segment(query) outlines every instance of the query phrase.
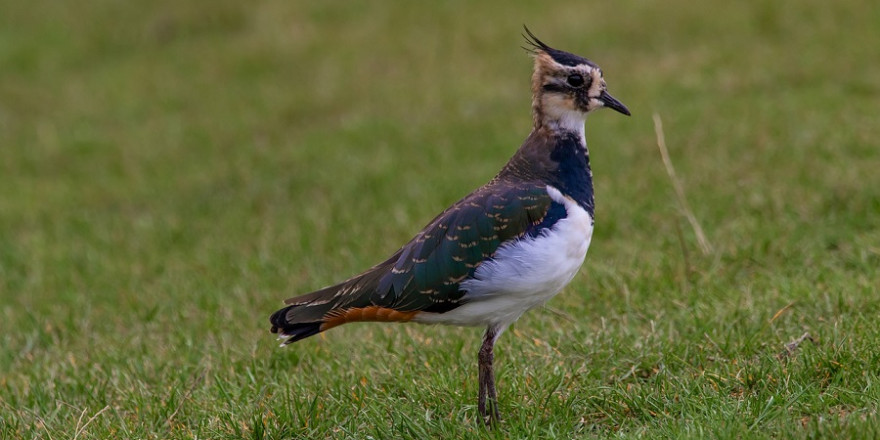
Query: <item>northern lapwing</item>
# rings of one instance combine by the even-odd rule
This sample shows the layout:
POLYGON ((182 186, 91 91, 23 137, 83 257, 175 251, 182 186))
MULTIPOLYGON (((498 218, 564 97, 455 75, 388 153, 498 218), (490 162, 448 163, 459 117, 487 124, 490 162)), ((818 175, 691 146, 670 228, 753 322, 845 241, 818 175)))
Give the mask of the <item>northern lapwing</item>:
POLYGON ((589 112, 605 107, 630 116, 629 109, 608 93, 601 69, 594 62, 577 55, 549 47, 526 29, 527 50, 534 55, 534 70, 531 81, 533 129, 517 152, 491 181, 461 199, 428 223, 426 227, 385 261, 341 283, 284 301, 288 305, 271 315, 272 329, 286 345, 346 323, 361 321, 404 322, 487 327, 478 355, 479 375, 478 411, 486 423, 499 419, 493 364, 493 346, 503 331, 526 311, 547 302, 572 280, 584 261, 591 239, 594 222, 594 203, 592 175, 585 139, 584 121, 589 112))

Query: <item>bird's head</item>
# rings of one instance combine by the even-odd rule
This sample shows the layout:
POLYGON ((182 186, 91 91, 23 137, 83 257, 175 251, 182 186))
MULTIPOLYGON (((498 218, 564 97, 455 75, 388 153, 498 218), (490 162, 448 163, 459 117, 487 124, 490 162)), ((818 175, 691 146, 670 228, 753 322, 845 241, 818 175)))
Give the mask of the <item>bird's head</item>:
POLYGON ((535 55, 535 65, 532 79, 533 107, 536 125, 552 122, 566 124, 566 120, 583 121, 586 114, 598 108, 607 107, 626 115, 631 115, 627 107, 608 93, 601 69, 594 63, 587 59, 574 54, 552 48, 541 41, 525 28, 527 35, 523 35, 529 45, 526 49, 535 55))

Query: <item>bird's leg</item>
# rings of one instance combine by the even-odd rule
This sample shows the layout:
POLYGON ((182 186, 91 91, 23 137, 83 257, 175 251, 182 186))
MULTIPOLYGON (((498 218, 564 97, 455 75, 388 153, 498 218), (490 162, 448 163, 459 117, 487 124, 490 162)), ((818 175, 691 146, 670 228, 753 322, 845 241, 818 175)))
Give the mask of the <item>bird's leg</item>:
POLYGON ((497 404, 497 399, 494 374, 493 363, 494 356, 493 351, 494 344, 501 331, 491 326, 486 331, 483 342, 478 354, 479 376, 479 386, 478 409, 480 414, 487 425, 500 420, 497 404), (487 403, 489 411, 487 414, 487 403))

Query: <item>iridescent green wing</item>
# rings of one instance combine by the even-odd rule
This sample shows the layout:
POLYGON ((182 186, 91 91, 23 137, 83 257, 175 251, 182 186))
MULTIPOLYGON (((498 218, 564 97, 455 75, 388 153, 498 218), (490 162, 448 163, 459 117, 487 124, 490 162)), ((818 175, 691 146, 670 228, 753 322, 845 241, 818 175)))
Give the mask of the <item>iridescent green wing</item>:
POLYGON ((493 257, 500 246, 524 236, 543 222, 554 204, 544 185, 528 182, 493 181, 456 203, 437 217, 420 233, 389 260, 373 269, 386 268, 370 298, 370 303, 403 311, 415 310, 443 312, 458 306, 464 293, 459 288, 460 282, 472 276, 479 265, 493 257))

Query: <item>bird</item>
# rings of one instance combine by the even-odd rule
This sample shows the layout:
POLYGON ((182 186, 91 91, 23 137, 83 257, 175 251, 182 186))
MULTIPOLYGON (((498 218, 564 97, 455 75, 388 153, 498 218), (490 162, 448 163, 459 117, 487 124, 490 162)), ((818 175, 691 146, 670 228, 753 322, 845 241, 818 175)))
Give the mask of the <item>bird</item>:
POLYGON ((594 228, 594 192, 590 159, 585 138, 585 118, 590 112, 606 107, 630 117, 629 108, 608 93, 601 67, 584 57, 549 47, 524 26, 525 48, 535 60, 531 82, 533 127, 527 138, 495 177, 443 211, 385 261, 337 284, 285 300, 286 306, 270 316, 271 330, 285 346, 343 324, 362 321, 481 326, 486 328, 478 354, 478 413, 487 425, 500 420, 494 371, 494 346, 500 335, 526 311, 544 304, 568 285, 584 263, 594 228))

